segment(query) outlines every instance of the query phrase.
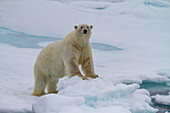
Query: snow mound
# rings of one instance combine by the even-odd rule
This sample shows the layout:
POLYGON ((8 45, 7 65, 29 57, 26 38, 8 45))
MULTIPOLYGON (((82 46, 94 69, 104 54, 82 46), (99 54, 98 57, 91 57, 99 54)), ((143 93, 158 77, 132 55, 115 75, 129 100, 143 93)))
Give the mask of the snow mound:
POLYGON ((128 85, 122 84, 118 84, 116 85, 111 82, 104 80, 100 78, 96 79, 82 80, 78 77, 76 77, 69 79, 65 78, 60 81, 58 85, 59 94, 55 95, 48 95, 41 97, 37 103, 33 104, 33 109, 35 113, 39 113, 39 112, 43 113, 47 112, 50 113, 54 112, 67 113, 71 108, 74 113, 80 112, 83 113, 101 113, 105 112, 108 113, 112 112, 117 113, 128 113, 135 112, 142 113, 144 112, 155 113, 157 110, 153 108, 149 105, 151 102, 151 100, 149 96, 149 92, 143 89, 138 89, 140 85, 136 84, 132 84, 128 85))
POLYGON ((34 104, 33 105, 33 111, 36 113, 47 113, 48 110, 48 113, 56 112, 59 113, 63 108, 64 110, 66 106, 66 109, 69 105, 69 107, 78 106, 82 105, 84 102, 85 101, 84 98, 80 97, 68 97, 59 95, 49 94, 51 95, 46 95, 40 98, 39 100, 40 101, 34 104))
POLYGON ((120 106, 109 107, 97 109, 92 108, 82 105, 85 103, 85 99, 82 97, 70 97, 58 95, 53 94, 49 94, 51 95, 48 95, 41 97, 37 103, 33 104, 33 112, 36 113, 67 113, 98 113, 108 112, 121 113, 130 113, 129 111, 125 109, 120 106))
POLYGON ((130 113, 129 111, 119 106, 111 107, 96 109, 84 106, 83 105, 85 101, 83 97, 70 97, 58 95, 57 95, 52 94, 48 95, 41 97, 37 103, 33 104, 33 112, 38 113, 69 113, 100 113, 106 112, 123 113, 130 113))
POLYGON ((156 103, 166 105, 170 105, 170 93, 169 91, 169 95, 162 95, 156 94, 158 95, 152 96, 152 97, 156 103))

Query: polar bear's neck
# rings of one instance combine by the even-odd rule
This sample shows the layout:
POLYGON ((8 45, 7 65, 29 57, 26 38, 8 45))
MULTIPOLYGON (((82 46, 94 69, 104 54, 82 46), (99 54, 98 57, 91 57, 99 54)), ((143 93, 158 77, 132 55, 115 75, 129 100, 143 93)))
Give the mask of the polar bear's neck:
POLYGON ((75 30, 73 31, 65 37, 68 43, 69 42, 70 43, 78 49, 81 50, 89 44, 89 39, 91 34, 87 35, 81 35, 77 34, 75 30))
POLYGON ((73 42, 78 46, 82 48, 87 46, 89 43, 90 34, 88 35, 79 34, 75 31, 74 35, 76 36, 73 37, 74 41, 73 42))

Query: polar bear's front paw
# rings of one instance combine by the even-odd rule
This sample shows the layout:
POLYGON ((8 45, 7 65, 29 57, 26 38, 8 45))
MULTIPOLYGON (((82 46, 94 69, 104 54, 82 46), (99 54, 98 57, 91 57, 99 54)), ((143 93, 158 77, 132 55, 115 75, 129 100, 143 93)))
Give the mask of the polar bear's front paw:
POLYGON ((46 94, 44 91, 34 91, 32 95, 33 96, 38 96, 38 97, 42 96, 46 94))
POLYGON ((91 78, 98 78, 99 76, 95 74, 91 75, 91 78))
POLYGON ((88 77, 81 75, 83 74, 79 74, 76 76, 78 76, 84 80, 87 80, 88 78, 88 77))
POLYGON ((98 78, 99 76, 95 74, 91 74, 93 75, 88 75, 88 77, 94 78, 98 78))
POLYGON ((83 80, 86 80, 90 77, 85 76, 82 77, 83 80))

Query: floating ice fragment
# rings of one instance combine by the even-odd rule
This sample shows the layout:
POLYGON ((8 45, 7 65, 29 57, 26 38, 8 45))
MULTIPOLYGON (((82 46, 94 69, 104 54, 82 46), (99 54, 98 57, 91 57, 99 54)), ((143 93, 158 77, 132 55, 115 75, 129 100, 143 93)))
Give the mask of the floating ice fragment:
POLYGON ((155 102, 159 104, 168 105, 170 108, 170 94, 168 95, 162 95, 156 94, 158 95, 152 96, 152 100, 153 98, 155 102))

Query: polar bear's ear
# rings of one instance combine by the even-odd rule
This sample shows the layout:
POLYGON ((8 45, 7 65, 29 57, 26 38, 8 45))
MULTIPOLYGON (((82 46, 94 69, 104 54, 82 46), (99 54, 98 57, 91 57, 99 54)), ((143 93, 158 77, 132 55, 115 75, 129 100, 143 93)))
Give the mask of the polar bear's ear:
POLYGON ((91 29, 94 27, 91 25, 90 28, 91 29))
POLYGON ((77 29, 77 26, 75 24, 74 28, 77 29))

